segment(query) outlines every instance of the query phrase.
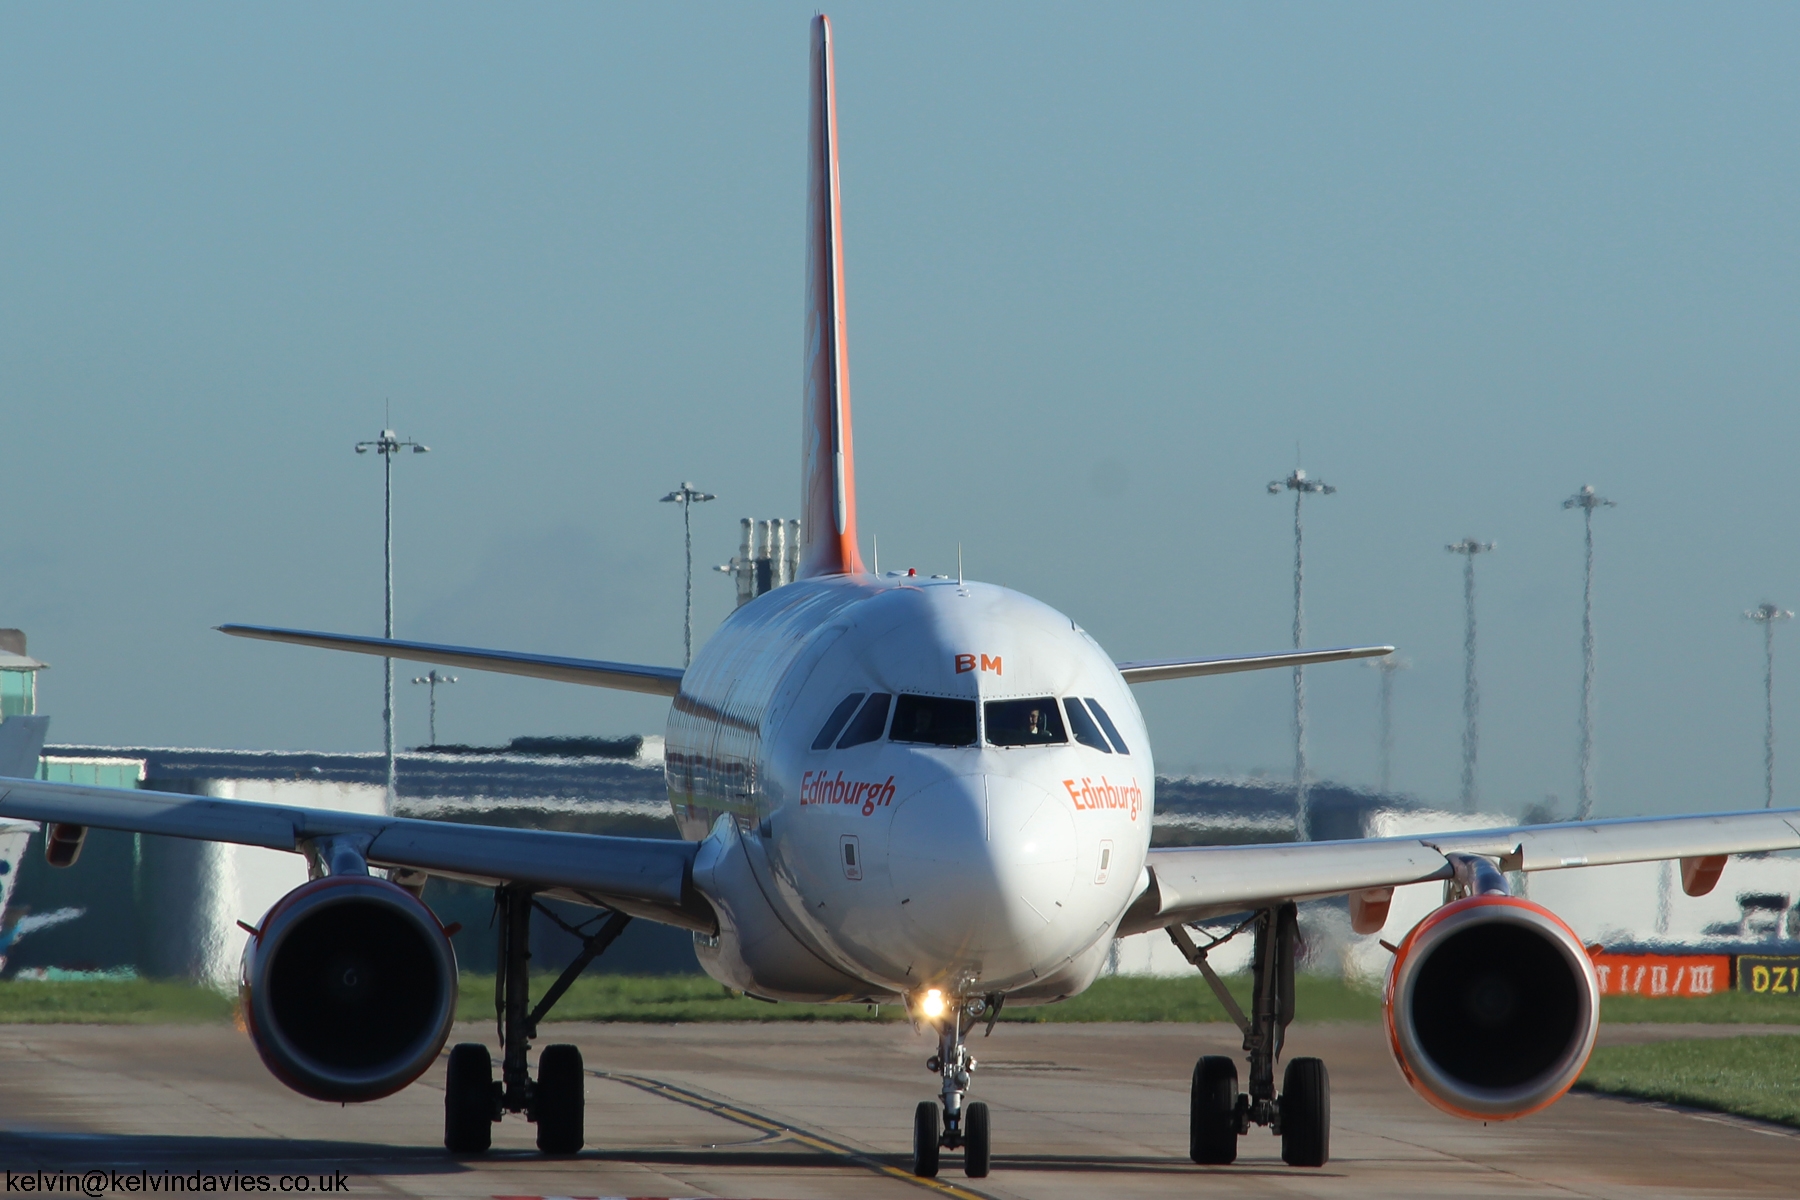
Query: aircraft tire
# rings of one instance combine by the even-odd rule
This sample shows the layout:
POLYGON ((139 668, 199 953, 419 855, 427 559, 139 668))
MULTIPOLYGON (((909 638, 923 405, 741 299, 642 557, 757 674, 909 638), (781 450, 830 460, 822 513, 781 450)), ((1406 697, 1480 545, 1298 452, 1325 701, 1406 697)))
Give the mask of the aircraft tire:
POLYGON ((493 1119, 493 1075, 491 1058, 487 1046, 477 1043, 463 1043, 453 1047, 447 1064, 445 1095, 445 1147, 453 1154, 482 1154, 490 1149, 493 1119))
POLYGON ((1286 1067, 1280 1104, 1282 1149, 1283 1160, 1291 1167, 1323 1167, 1329 1158, 1330 1094, 1328 1073, 1322 1061, 1316 1058, 1302 1057, 1291 1060, 1286 1067))
POLYGON ((964 1137, 964 1174, 971 1178, 986 1178, 991 1168, 990 1119, 988 1105, 984 1102, 973 1102, 966 1107, 963 1119, 964 1137))
POLYGON ((936 1178, 939 1168, 939 1127, 938 1104, 933 1101, 922 1101, 916 1107, 915 1118, 912 1173, 919 1178, 936 1178))
POLYGON ((1224 1165, 1233 1163, 1237 1155, 1239 1136, 1237 1125, 1238 1078, 1236 1064, 1230 1057, 1206 1056, 1198 1060, 1193 1073, 1190 1107, 1190 1158, 1199 1165, 1224 1165))
POLYGON ((540 1056, 536 1086, 537 1146, 545 1154, 570 1155, 579 1152, 584 1143, 585 1077, 580 1050, 572 1044, 556 1044, 545 1047, 540 1056))

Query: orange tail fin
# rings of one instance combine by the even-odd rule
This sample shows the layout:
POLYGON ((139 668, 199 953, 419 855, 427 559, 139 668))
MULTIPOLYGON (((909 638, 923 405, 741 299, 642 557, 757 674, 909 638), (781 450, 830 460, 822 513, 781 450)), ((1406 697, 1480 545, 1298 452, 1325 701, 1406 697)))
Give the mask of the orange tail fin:
POLYGON ((806 315, 804 338, 803 471, 801 577, 863 572, 857 543, 853 445, 846 343, 832 29, 827 16, 813 18, 810 82, 809 168, 806 315))

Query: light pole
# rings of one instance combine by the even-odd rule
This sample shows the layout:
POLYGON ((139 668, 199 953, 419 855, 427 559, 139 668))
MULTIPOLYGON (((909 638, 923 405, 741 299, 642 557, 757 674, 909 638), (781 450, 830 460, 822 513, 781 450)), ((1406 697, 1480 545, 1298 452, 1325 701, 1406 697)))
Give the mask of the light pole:
POLYGON ((459 681, 458 677, 441 675, 434 668, 424 677, 416 677, 411 681, 415 685, 427 685, 429 697, 429 744, 434 748, 438 745, 435 731, 435 717, 436 713, 435 688, 440 684, 455 684, 459 681))
POLYGON ((1793 618, 1794 613, 1769 602, 1765 602, 1744 614, 1746 618, 1762 625, 1765 643, 1765 808, 1772 808, 1774 771, 1773 671, 1774 660, 1773 643, 1774 626, 1777 622, 1793 618))
MULTIPOLYGON (((384 638, 391 640, 394 634, 393 606, 392 470, 393 458, 405 448, 416 454, 429 453, 429 447, 413 441, 399 439, 392 429, 383 429, 376 440, 356 443, 355 450, 361 455, 372 449, 381 455, 384 466, 384 638)), ((386 804, 389 811, 393 808, 397 792, 395 742, 393 659, 384 657, 384 696, 383 713, 386 768, 386 804)))
POLYGON ((1470 537, 1448 545, 1445 550, 1465 556, 1465 679, 1463 705, 1465 721, 1462 744, 1463 750, 1461 799, 1464 813, 1475 812, 1477 796, 1476 777, 1478 750, 1479 697, 1476 664, 1477 656, 1476 592, 1474 562, 1477 555, 1493 551, 1495 543, 1482 543, 1470 537))
POLYGON ((1563 509, 1581 509, 1584 518, 1585 536, 1584 599, 1582 629, 1583 670, 1579 738, 1580 779, 1576 819, 1585 820, 1590 815, 1593 802, 1592 739, 1595 662, 1592 622, 1592 583, 1594 559, 1592 517, 1597 508, 1616 506, 1614 502, 1598 495, 1591 485, 1583 485, 1581 489, 1563 502, 1563 509))
POLYGON ((681 506, 684 519, 684 540, 686 552, 686 587, 684 629, 684 667, 691 665, 692 599, 692 574, 691 509, 694 504, 714 500, 717 496, 696 490, 690 482, 684 481, 678 489, 661 498, 661 502, 675 503, 681 506))
MULTIPOLYGON (((1303 469, 1297 468, 1285 479, 1270 482, 1267 486, 1268 493, 1278 495, 1285 490, 1294 492, 1294 536, 1295 544, 1293 645, 1296 650, 1301 648, 1304 635, 1303 583, 1304 579, 1302 503, 1306 494, 1334 494, 1337 488, 1308 476, 1303 469)), ((1303 667, 1294 667, 1294 699, 1296 821, 1298 841, 1310 839, 1307 784, 1305 684, 1303 667)))
POLYGON ((1408 668, 1410 664, 1396 655, 1390 654, 1367 664, 1380 672, 1379 699, 1379 792, 1383 795, 1390 793, 1394 744, 1392 715, 1393 677, 1396 672, 1408 668))

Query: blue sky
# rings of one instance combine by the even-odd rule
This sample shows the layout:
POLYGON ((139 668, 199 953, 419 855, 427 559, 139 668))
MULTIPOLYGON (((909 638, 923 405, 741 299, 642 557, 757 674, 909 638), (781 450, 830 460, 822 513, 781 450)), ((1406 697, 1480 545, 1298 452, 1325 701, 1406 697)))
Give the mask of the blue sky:
MULTIPOLYGON (((1396 642, 1412 666, 1396 683, 1397 783, 1441 802, 1458 786, 1462 620, 1460 564, 1443 545, 1470 534, 1500 545, 1481 561, 1482 794, 1498 808, 1575 795, 1581 523, 1558 503, 1586 481, 1619 502, 1598 518, 1598 801, 1604 813, 1761 804, 1761 639, 1740 613, 1761 600, 1800 601, 1794 481, 1800 12, 1786 5, 1523 5, 844 6, 837 8, 850 340, 864 534, 880 535, 883 565, 950 570, 960 541, 970 574, 1034 593, 1072 614, 1120 658, 1279 649, 1290 622, 1291 510, 1263 489, 1297 462, 1340 488, 1309 511, 1309 640, 1396 642)), ((0 46, 0 405, 5 448, 0 622, 28 629, 56 739, 242 746, 379 747, 379 664, 223 638, 209 628, 228 619, 377 633, 380 620, 380 464, 350 451, 383 420, 434 449, 398 463, 398 629, 403 636, 664 663, 680 662, 680 516, 655 500, 685 477, 722 497, 695 514, 700 565, 729 557, 739 516, 792 516, 797 506, 806 34, 811 5, 8 6, 0 46)), ((1291 762, 1288 679, 1272 674, 1140 687, 1164 769, 1286 773, 1291 762)), ((467 674, 439 698, 444 738, 661 730, 663 706, 645 698, 467 674)), ((1350 664, 1309 673, 1316 771, 1354 784, 1374 778, 1376 672, 1350 664)), ((1800 657, 1777 693, 1784 799, 1800 802, 1800 657)), ((701 633, 729 611, 730 582, 707 572, 695 580, 701 633)), ((424 688, 402 692, 402 741, 424 740, 424 688)))

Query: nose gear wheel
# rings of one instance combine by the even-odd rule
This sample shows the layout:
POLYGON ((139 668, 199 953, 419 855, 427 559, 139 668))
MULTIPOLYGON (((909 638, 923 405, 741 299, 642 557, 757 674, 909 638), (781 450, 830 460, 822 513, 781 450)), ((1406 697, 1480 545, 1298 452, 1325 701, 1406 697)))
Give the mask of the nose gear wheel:
POLYGON ((984 1020, 990 1035, 1005 999, 997 992, 972 1003, 954 1003, 935 1024, 939 1039, 939 1051, 927 1060, 927 1069, 939 1074, 942 1080, 939 1102, 921 1101, 915 1112, 913 1174, 922 1178, 934 1178, 939 1170, 940 1150, 964 1150, 964 1173, 973 1179, 987 1176, 991 1167, 989 1106, 981 1102, 965 1103, 972 1075, 978 1064, 966 1046, 965 1035, 984 1020))

